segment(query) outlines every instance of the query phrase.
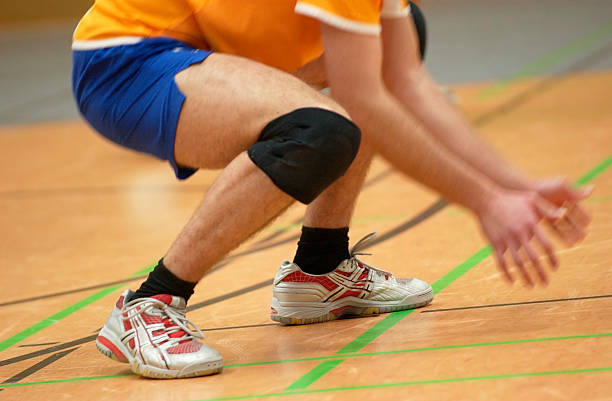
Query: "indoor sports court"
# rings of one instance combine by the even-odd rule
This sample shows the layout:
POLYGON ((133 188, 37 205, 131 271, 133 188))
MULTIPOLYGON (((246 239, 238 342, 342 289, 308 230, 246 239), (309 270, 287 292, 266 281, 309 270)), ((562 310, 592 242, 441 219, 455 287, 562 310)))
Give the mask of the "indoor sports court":
POLYGON ((612 3, 604 0, 549 1, 424 0, 421 6, 427 17, 429 33, 426 65, 485 141, 531 176, 565 175, 577 187, 593 184, 596 190, 583 204, 592 218, 586 239, 572 248, 555 241, 561 265, 548 286, 525 287, 518 276, 513 286, 503 281, 472 213, 450 203, 394 170, 381 158, 376 158, 366 179, 351 226, 351 245, 370 232, 378 232, 362 260, 402 277, 418 277, 431 283, 436 297, 427 307, 364 318, 341 319, 320 324, 285 326, 270 319, 271 284, 278 265, 294 254, 305 206, 296 204, 223 260, 201 281, 190 301, 187 316, 205 332, 205 343, 220 351, 225 365, 221 375, 163 381, 137 377, 127 366, 108 359, 96 350, 95 339, 120 292, 139 285, 188 219, 219 172, 201 170, 184 183, 176 180, 165 162, 120 148, 95 133, 79 116, 70 91, 70 40, 75 24, 90 4, 87 0, 62 0, 56 8, 48 5, 3 4, 0 19, 0 143, 2 167, 0 186, 0 317, 0 400, 252 400, 612 400, 612 3))

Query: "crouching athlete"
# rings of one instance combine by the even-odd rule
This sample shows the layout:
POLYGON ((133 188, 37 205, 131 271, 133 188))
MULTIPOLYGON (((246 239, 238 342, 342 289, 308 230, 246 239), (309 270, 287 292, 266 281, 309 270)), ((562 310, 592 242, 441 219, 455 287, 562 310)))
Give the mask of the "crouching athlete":
MULTIPOLYGON (((207 375, 222 370, 222 357, 214 349, 198 341, 203 333, 185 317, 185 307, 198 281, 227 254, 296 201, 308 204, 294 261, 282 263, 274 279, 271 319, 288 325, 329 321, 345 314, 368 315, 418 307, 432 302, 432 287, 421 279, 398 279, 355 258, 371 236, 366 237, 349 250, 348 228, 353 210, 373 154, 377 152, 399 170, 473 212, 494 249, 502 274, 510 281, 513 277, 504 257, 506 251, 526 283, 546 282, 549 278, 529 240, 535 239, 554 267, 558 263, 548 237, 538 229, 538 220, 562 218, 561 203, 579 203, 589 192, 572 190, 561 180, 530 180, 508 165, 476 137, 469 125, 439 91, 420 63, 425 49, 425 22, 418 8, 401 0, 164 0, 149 2, 134 0, 97 0, 78 25, 74 35, 73 89, 80 112, 99 133, 120 145, 167 160, 179 179, 186 179, 198 169, 223 168, 191 218, 143 284, 135 291, 124 291, 95 342, 100 352, 130 366, 135 373, 148 377, 171 378, 207 375), (317 87, 330 85, 330 96, 321 93, 317 87)), ((582 238, 587 219, 560 233, 569 243, 582 238)))

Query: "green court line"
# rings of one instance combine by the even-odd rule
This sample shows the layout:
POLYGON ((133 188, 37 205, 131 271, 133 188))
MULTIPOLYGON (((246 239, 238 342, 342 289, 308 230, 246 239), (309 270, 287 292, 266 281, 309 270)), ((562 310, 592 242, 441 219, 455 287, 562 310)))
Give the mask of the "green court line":
POLYGON ((378 323, 372 327, 348 344, 335 353, 337 354, 352 353, 356 352, 363 348, 364 346, 373 341, 404 318, 415 311, 415 309, 411 309, 409 310, 405 310, 392 313, 388 315, 378 323))
POLYGON ((481 249, 462 263, 433 284, 432 287, 435 295, 440 292, 462 276, 478 264, 492 253, 492 248, 488 245, 481 249))
POLYGON ((86 381, 104 379, 108 379, 122 377, 133 376, 137 376, 132 373, 126 373, 124 374, 120 374, 100 376, 95 376, 78 378, 60 379, 43 381, 35 382, 14 383, 6 384, 0 384, 0 388, 20 387, 33 385, 50 384, 73 382, 86 381))
MULTIPOLYGON (((464 344, 449 345, 430 347, 404 349, 400 350, 383 351, 359 353, 343 354, 340 361, 349 358, 376 356, 433 351, 454 349, 471 348, 493 346, 532 343, 552 341, 572 340, 579 339, 607 337, 612 337, 612 333, 600 333, 596 334, 592 334, 568 336, 549 337, 541 338, 487 342, 464 344)), ((289 363, 304 362, 329 359, 338 360, 339 355, 332 355, 330 356, 325 356, 302 358, 256 362, 236 364, 225 365, 225 368, 233 368, 259 366, 289 363)))
POLYGON ((601 203, 608 202, 612 201, 612 197, 590 197, 586 199, 585 198, 584 202, 591 203, 601 203))
POLYGON ((343 359, 337 359, 335 360, 331 360, 325 361, 321 363, 316 367, 308 372, 308 374, 304 376, 290 385, 286 390, 292 390, 303 389, 307 387, 314 381, 328 372, 345 360, 343 359))
MULTIPOLYGON (((562 47, 529 65, 510 78, 503 80, 481 92, 485 96, 491 96, 502 91, 510 84, 520 79, 541 73, 572 56, 587 50, 612 36, 612 21, 601 27, 562 47)), ((122 284, 106 287, 92 295, 31 326, 24 330, 0 342, 0 352, 29 337, 122 287, 122 284)), ((353 348, 360 349, 379 336, 397 323, 411 312, 402 311, 393 313, 339 351, 338 353, 354 352, 353 348), (392 318, 393 314, 398 316, 392 318)), ((434 288, 434 292, 438 292, 460 277, 485 258, 491 253, 491 247, 485 247, 480 250, 461 265, 457 267, 441 279, 434 283, 433 288, 438 283, 438 289, 434 288), (475 264, 470 266, 470 262, 475 264)), ((584 185, 612 165, 612 155, 576 182, 578 186, 584 185)), ((133 276, 144 274, 152 270, 155 265, 151 265, 137 272, 133 276)), ((288 387, 290 388, 302 379, 300 379, 288 387)), ((332 367, 321 375, 332 369, 332 367)))
MULTIPOLYGON (((118 284, 102 288, 102 289, 97 292, 82 300, 68 307, 53 315, 38 322, 24 330, 0 342, 0 352, 31 336, 70 315, 124 286, 124 284, 118 284)), ((146 272, 152 270, 155 265, 152 265, 133 274, 132 277, 141 275, 146 272)))
POLYGON ((607 169, 612 165, 612 154, 610 156, 590 171, 576 181, 575 184, 580 187, 586 184, 592 180, 607 169))
MULTIPOLYGON (((7 339, 0 342, 0 353, 8 348, 38 332, 69 315, 98 300, 118 289, 124 285, 115 285, 113 286, 105 287, 98 292, 90 296, 43 320, 12 336, 7 339)), ((399 216, 383 216, 379 218, 378 217, 357 219, 359 223, 375 222, 379 221, 392 220, 399 216)), ((154 263, 134 273, 131 277, 139 276, 143 274, 148 273, 153 270, 157 263, 154 263)))
MULTIPOLYGON (((0 342, 0 352, 23 340, 109 294, 122 287, 122 285, 113 285, 105 288, 51 316, 0 342)), ((409 311, 394 312, 388 316, 365 333, 349 344, 338 351, 339 354, 353 352, 362 348, 393 326, 411 312, 409 311)), ((485 247, 479 251, 462 264, 458 266, 452 271, 434 284, 434 292, 439 292, 474 266, 487 256, 491 252, 490 247, 485 247), (469 264, 476 263, 472 266, 469 264)), ((612 155, 611 155, 590 171, 576 181, 576 185, 583 186, 602 173, 612 165, 612 155)), ((140 275, 152 270, 155 264, 153 264, 133 274, 133 276, 140 275)))
MULTIPOLYGON (((0 342, 0 352, 38 332, 122 287, 124 285, 115 285, 107 287, 59 312, 0 342)), ((394 312, 388 316, 361 336, 361 341, 355 340, 348 345, 341 349, 338 353, 349 353, 355 347, 362 348, 368 344, 367 339, 372 341, 394 325, 411 312, 409 311, 394 312), (378 329, 374 329, 377 325, 381 325, 378 329), (364 335, 369 332, 367 336, 364 335)), ((485 247, 478 252, 434 284, 434 292, 439 292, 466 272, 471 268, 470 264, 475 262, 474 266, 487 256, 491 252, 490 247, 485 247)), ((612 165, 612 154, 607 159, 576 181, 577 186, 585 185, 607 169, 612 165)), ((153 264, 133 274, 135 276, 151 271, 155 265, 153 264)))
POLYGON ((98 300, 120 288, 124 285, 120 284, 107 287, 82 300, 39 322, 16 334, 1 342, 0 343, 0 352, 29 337, 44 329, 88 305, 98 300))
POLYGON ((612 20, 605 24, 573 41, 568 43, 528 65, 510 77, 499 81, 485 88, 480 92, 480 96, 484 99, 490 98, 506 90, 508 86, 519 80, 542 74, 546 72, 553 67, 579 54, 587 51, 599 44, 612 37, 612 20))
MULTIPOLYGON (((455 207, 446 207, 444 210, 447 215, 451 216, 466 215, 468 214, 468 210, 455 207)), ((591 196, 582 202, 589 203, 604 203, 612 201, 612 196, 595 197, 591 196)))
POLYGON ((156 263, 150 265, 141 270, 138 271, 130 277, 139 276, 143 274, 151 272, 155 267, 157 265, 157 261, 156 263))
MULTIPOLYGON (((413 312, 413 310, 408 310, 391 313, 381 321, 369 329, 337 352, 339 354, 355 352, 361 349, 373 341, 404 318, 413 312)), ((492 253, 492 247, 488 245, 481 249, 461 264, 456 267, 432 285, 434 293, 438 293, 462 276, 492 253)), ((612 165, 612 154, 603 161, 580 178, 574 183, 578 186, 582 186, 589 182, 602 173, 612 165)), ((325 371, 319 370, 317 366, 294 382, 288 388, 293 388, 294 384, 298 382, 305 388, 312 384, 325 374, 331 371, 329 369, 325 371), (314 374, 315 369, 318 373, 323 372, 322 374, 314 374)))
MULTIPOLYGON (((415 310, 411 309, 392 313, 351 342, 339 350, 336 354, 352 353, 357 352, 377 338, 415 310)), ((432 287, 435 295, 462 276, 492 253, 490 246, 486 246, 477 252, 434 283, 432 287)))
MULTIPOLYGON (((337 354, 354 353, 358 351, 373 341, 398 323, 407 316, 414 312, 415 308, 391 313, 382 320, 338 351, 337 354)), ((436 294, 455 281, 491 254, 491 250, 490 246, 486 246, 456 267, 432 285, 433 290, 436 294)), ((306 388, 330 371, 334 367, 344 360, 338 360, 338 362, 331 368, 324 362, 309 371, 297 380, 287 387, 287 390, 299 388, 300 389, 306 388)))
POLYGON ((594 368, 567 370, 528 372, 482 376, 460 377, 441 379, 411 381, 387 383, 367 385, 326 388, 320 389, 289 391, 286 391, 274 393, 260 394, 202 399, 197 401, 226 401, 275 397, 296 396, 294 395, 310 394, 336 392, 359 390, 367 390, 425 385, 432 384, 438 384, 468 382, 478 381, 497 380, 527 377, 536 377, 566 375, 602 373, 612 372, 612 367, 600 367, 594 368))
MULTIPOLYGON (((388 355, 456 349, 506 345, 569 340, 608 337, 612 337, 612 332, 604 333, 564 336, 502 341, 465 344, 460 344, 397 350, 372 352, 348 354, 342 355, 342 359, 364 357, 388 355)), ((0 384, 0 388, 16 387, 49 384, 73 382, 88 380, 93 380, 122 377, 137 376, 132 373, 84 377, 41 381, 4 384, 0 384)), ((229 364, 224 366, 224 369, 249 367, 291 363, 307 362, 321 360, 339 360, 337 355, 324 356, 254 362, 249 363, 229 364)))

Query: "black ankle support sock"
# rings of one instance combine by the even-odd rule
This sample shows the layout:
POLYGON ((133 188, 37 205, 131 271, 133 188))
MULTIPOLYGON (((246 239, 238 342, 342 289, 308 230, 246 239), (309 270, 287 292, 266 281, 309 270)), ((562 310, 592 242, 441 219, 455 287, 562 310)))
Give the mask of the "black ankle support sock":
POLYGON ((162 258, 151 273, 149 273, 147 280, 143 282, 139 289, 130 297, 130 300, 141 298, 149 297, 160 294, 168 294, 181 297, 188 301, 193 292, 197 283, 193 283, 180 279, 164 266, 162 258))
POLYGON ((334 270, 340 262, 350 257, 348 247, 348 227, 332 229, 324 228, 315 228, 303 226, 294 261, 305 273, 316 275, 326 274, 334 270))

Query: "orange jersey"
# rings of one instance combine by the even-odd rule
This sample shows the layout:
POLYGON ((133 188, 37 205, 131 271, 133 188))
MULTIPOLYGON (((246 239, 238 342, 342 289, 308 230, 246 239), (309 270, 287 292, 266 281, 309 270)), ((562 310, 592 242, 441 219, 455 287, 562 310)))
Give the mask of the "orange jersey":
POLYGON ((199 48, 246 57, 289 72, 294 71, 322 54, 322 45, 319 32, 319 21, 339 28, 359 33, 377 35, 380 31, 380 17, 405 17, 409 11, 406 0, 167 0, 97 0, 80 22, 74 34, 73 50, 86 50, 135 43, 145 38, 165 36, 180 40, 199 48))

